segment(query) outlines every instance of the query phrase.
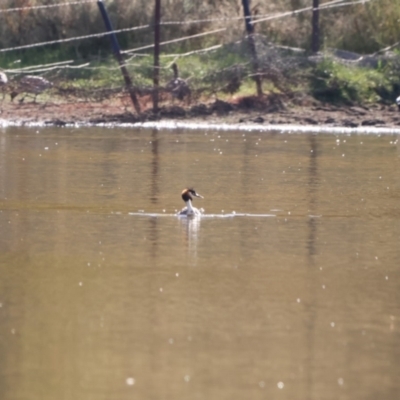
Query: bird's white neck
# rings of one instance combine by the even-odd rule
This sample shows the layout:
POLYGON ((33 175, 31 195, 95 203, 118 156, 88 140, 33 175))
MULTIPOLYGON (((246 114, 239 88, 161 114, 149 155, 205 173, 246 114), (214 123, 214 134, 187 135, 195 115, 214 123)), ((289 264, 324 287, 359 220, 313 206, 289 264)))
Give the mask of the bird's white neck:
POLYGON ((187 209, 187 214, 193 214, 195 212, 190 199, 186 201, 185 202, 187 209))

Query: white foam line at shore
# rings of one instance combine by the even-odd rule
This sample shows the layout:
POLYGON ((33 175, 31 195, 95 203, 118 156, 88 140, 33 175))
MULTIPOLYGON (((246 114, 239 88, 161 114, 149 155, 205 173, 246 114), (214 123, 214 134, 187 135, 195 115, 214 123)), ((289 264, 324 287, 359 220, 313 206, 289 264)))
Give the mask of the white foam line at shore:
MULTIPOLYGON (((60 128, 68 128, 72 127, 76 128, 91 127, 120 128, 168 129, 207 130, 231 131, 235 130, 251 132, 253 131, 262 132, 295 133, 315 133, 338 134, 392 134, 400 135, 400 127, 377 127, 367 126, 347 127, 312 125, 274 124, 233 124, 223 123, 221 124, 202 122, 154 121, 156 122, 130 123, 100 123, 96 124, 90 123, 80 123, 66 124, 60 128)), ((55 127, 51 123, 39 122, 27 122, 11 121, 0 119, 0 127, 4 128, 9 127, 55 127)))
POLYGON ((257 124, 227 124, 199 123, 187 122, 164 121, 160 122, 148 122, 131 124, 132 126, 137 127, 157 129, 167 129, 218 130, 229 131, 229 130, 252 131, 272 131, 284 133, 322 133, 345 134, 355 133, 370 134, 400 134, 400 127, 389 127, 391 128, 383 127, 360 126, 356 127, 338 127, 314 125, 270 124, 263 125, 257 124))

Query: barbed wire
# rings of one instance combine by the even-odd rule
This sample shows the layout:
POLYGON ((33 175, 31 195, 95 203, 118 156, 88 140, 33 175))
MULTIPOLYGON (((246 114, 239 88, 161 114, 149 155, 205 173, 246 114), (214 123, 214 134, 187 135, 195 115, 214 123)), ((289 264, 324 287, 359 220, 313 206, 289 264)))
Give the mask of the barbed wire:
MULTIPOLYGON (((77 65, 67 65, 76 62, 76 60, 68 60, 55 63, 42 64, 20 68, 11 68, 2 70, 6 73, 11 75, 15 75, 27 73, 32 74, 46 72, 54 70, 71 69, 100 70, 111 71, 119 70, 121 66, 117 65, 113 67, 99 66, 90 66, 90 62, 77 65)), ((195 50, 189 52, 178 54, 164 54, 159 56, 162 58, 172 58, 176 59, 186 57, 195 54, 200 54, 214 51, 222 47, 222 43, 211 47, 195 50)), ((151 57, 151 54, 135 54, 124 60, 123 65, 127 67, 135 67, 141 65, 130 61, 138 57, 151 57)), ((160 65, 159 69, 167 69, 171 66, 161 67, 160 65)))
MULTIPOLYGON (((251 22, 254 24, 274 19, 284 18, 283 17, 296 15, 305 12, 315 9, 311 6, 304 8, 271 15, 265 17, 263 16, 256 16, 258 17, 251 22)), ((322 4, 319 6, 319 10, 324 10, 328 9, 337 8, 350 5, 354 5, 362 3, 370 2, 372 0, 362 0, 346 2, 344 4, 343 0, 333 0, 333 1, 322 4)))
MULTIPOLYGON (((124 28, 110 32, 105 32, 74 37, 43 42, 0 49, 0 53, 37 47, 86 39, 105 36, 115 33, 127 32, 151 27, 152 25, 149 24, 140 26, 128 28, 124 28)), ((267 20, 277 19, 295 14, 312 10, 312 7, 307 7, 305 8, 278 14, 266 14, 266 17, 260 16, 252 22, 255 24, 267 20)), ((216 18, 207 19, 182 21, 170 21, 162 22, 161 25, 182 24, 198 23, 215 21, 226 22, 234 20, 244 20, 243 16, 239 17, 225 18, 214 19, 216 18)), ((361 0, 354 2, 340 3, 345 0, 334 0, 332 1, 321 5, 320 8, 328 8, 328 6, 335 6, 350 5, 372 1, 370 0, 361 0)), ((126 53, 136 51, 152 48, 153 44, 135 49, 125 51, 126 53)), ((93 0, 81 0, 84 1, 95 1, 93 0)), ((63 4, 62 2, 57 4, 63 4)), ((173 41, 169 42, 173 44, 173 41)))
MULTIPOLYGON (((45 9, 73 5, 98 2, 95 0, 80 0, 78 1, 74 1, 51 4, 47 5, 29 6, 20 7, 4 9, 0 9, 0 13, 6 13, 26 10, 45 9)), ((211 22, 225 22, 245 19, 245 16, 236 16, 238 17, 209 18, 193 20, 173 21, 169 21, 161 22, 161 25, 178 25, 211 22)), ((280 17, 312 10, 312 6, 290 11, 282 13, 274 14, 265 14, 257 16, 257 18, 253 20, 253 23, 261 22, 270 18, 280 17)), ((325 3, 319 5, 319 9, 324 9, 356 4, 369 2, 370 0, 349 1, 344 3, 345 0, 333 0, 333 1, 325 3), (334 5, 337 3, 342 3, 340 4, 334 5)))
MULTIPOLYGON (((173 25, 181 25, 171 31, 179 37, 159 43, 163 46, 210 35, 210 39, 199 41, 201 48, 183 53, 165 53, 170 49, 176 52, 180 50, 179 46, 164 47, 160 65, 160 86, 164 101, 173 95, 167 91, 167 84, 172 76, 170 69, 172 63, 178 61, 184 80, 190 85, 195 101, 201 101, 208 96, 216 95, 217 91, 232 95, 238 91, 242 82, 247 84, 248 80, 258 76, 271 83, 284 94, 286 86, 285 77, 292 73, 297 66, 308 66, 315 62, 304 49, 296 49, 274 44, 270 38, 262 33, 263 29, 256 29, 254 37, 259 58, 259 68, 255 72, 248 51, 248 46, 243 46, 248 37, 244 32, 243 16, 204 19, 160 22, 162 26, 173 25), (198 27, 197 34, 183 36, 187 30, 184 25, 213 22, 215 23, 198 27), (239 55, 222 62, 215 62, 222 54, 234 53, 239 55), (196 54, 205 54, 205 56, 193 57, 184 62, 183 57, 189 57, 196 54), (196 65, 199 60, 205 63, 201 68, 196 65), (303 52, 303 54, 293 56, 294 51, 303 52), (279 47, 289 51, 278 51, 279 47), (219 29, 205 30, 209 27, 219 29), (217 51, 222 48, 222 52, 217 51)), ((122 84, 123 80, 118 72, 120 64, 110 56, 97 57, 86 63, 76 55, 76 59, 16 68, 22 65, 16 62, 7 64, 11 68, 7 70, 0 69, 9 75, 9 86, 1 88, 0 95, 6 93, 14 101, 15 93, 23 93, 24 87, 21 79, 24 75, 39 74, 52 82, 54 98, 56 102, 74 99, 90 101, 94 99, 102 101, 113 96, 117 99, 129 99, 126 89, 122 84)), ((151 78, 154 67, 152 63, 152 45, 149 35, 154 27, 154 22, 150 24, 116 30, 112 32, 103 32, 26 45, 0 49, 0 53, 10 51, 108 36, 108 35, 145 29, 146 39, 134 42, 138 47, 122 51, 124 58, 123 65, 128 67, 135 87, 138 91, 138 95, 144 98, 153 90, 151 78)), ((296 10, 277 13, 257 14, 252 17, 253 24, 298 15, 305 12, 310 13, 314 7, 304 7, 296 10)), ((332 0, 319 5, 319 10, 323 10, 368 3, 373 0, 332 0)), ((67 1, 66 2, 40 6, 14 8, 9 11, 0 10, 0 18, 3 12, 10 12, 25 9, 47 9, 64 6, 91 3, 97 0, 67 1)), ((317 63, 324 57, 329 57, 330 53, 323 49, 317 63)), ((396 44, 380 51, 394 47, 400 43, 396 44)))
POLYGON ((372 56, 378 55, 379 53, 386 52, 396 47, 400 46, 400 41, 397 42, 391 45, 381 49, 372 54, 372 56))
MULTIPOLYGON (((64 62, 60 62, 60 65, 55 65, 55 66, 50 67, 33 69, 33 67, 28 71, 26 71, 27 73, 32 74, 42 73, 51 71, 56 70, 61 71, 59 70, 66 69, 90 69, 89 64, 90 66, 90 62, 78 65, 61 65, 64 62)), ((9 74, 18 75, 23 74, 25 71, 23 67, 22 69, 6 70, 5 72, 9 74)), ((117 69, 120 67, 117 67, 113 69, 117 69)))
MULTIPOLYGON (((90 62, 77 65, 68 65, 78 61, 76 60, 68 60, 55 63, 44 64, 25 67, 17 69, 16 68, 10 69, 2 69, 5 73, 13 75, 23 74, 27 73, 31 74, 47 72, 55 70, 72 69, 77 69, 99 71, 115 71, 120 69, 120 67, 116 62, 115 66, 92 66, 90 62)), ((224 45, 219 44, 209 47, 195 50, 184 53, 180 53, 176 54, 172 53, 168 54, 161 54, 160 57, 165 59, 170 58, 174 59, 164 67, 160 66, 159 69, 169 69, 172 62, 173 62, 180 58, 187 57, 194 54, 199 54, 206 53, 218 50, 224 45)), ((127 67, 134 67, 143 66, 142 64, 133 62, 131 61, 138 57, 147 58, 152 57, 152 54, 146 54, 136 53, 125 59, 124 64, 127 67)), ((274 47, 297 52, 305 52, 304 49, 276 45, 270 44, 274 47)), ((400 42, 398 42, 393 45, 379 50, 371 55, 372 56, 378 55, 380 53, 389 50, 394 47, 398 46, 400 42)), ((235 45, 239 45, 247 40, 244 38, 231 43, 235 45)), ((102 60, 100 59, 96 59, 96 63, 102 60)), ((228 71, 231 67, 226 67, 228 71)), ((330 54, 329 50, 326 54, 330 54)))
POLYGON ((189 56, 194 54, 198 54, 205 53, 207 52, 216 50, 222 47, 222 44, 218 44, 207 48, 195 50, 189 52, 177 54, 166 54, 160 55, 160 57, 165 58, 173 57, 176 58, 184 57, 189 56))
POLYGON ((27 71, 31 73, 33 71, 38 68, 47 67, 56 67, 72 63, 75 61, 73 60, 65 60, 67 61, 62 61, 54 63, 44 64, 24 67, 16 69, 9 69, 5 71, 8 73, 14 74, 18 73, 21 73, 27 71))
MULTIPOLYGON (((10 69, 6 71, 12 74, 23 73, 27 71, 30 73, 37 73, 49 71, 56 69, 77 69, 82 68, 95 70, 96 69, 114 70, 119 68, 118 66, 114 67, 96 67, 90 66, 90 63, 85 63, 78 66, 64 65, 76 61, 70 60, 65 62, 27 67, 19 69, 10 69)), ((119 29, 112 32, 105 32, 45 42, 30 44, 31 45, 18 46, 4 49, 0 49, 0 53, 8 51, 30 48, 53 44, 73 41, 105 36, 115 33, 125 32, 148 28, 152 25, 143 25, 143 26, 119 29)), ((362 3, 368 2, 371 0, 363 0, 347 2, 343 0, 334 0, 323 4, 319 7, 322 9, 362 3)), ((226 30, 228 28, 222 28, 194 35, 187 36, 163 42, 159 45, 165 45, 193 38, 212 34, 226 30)), ((210 19, 182 21, 168 21, 161 24, 167 25, 170 24, 194 23, 219 20, 227 21, 232 20, 243 20, 243 17, 233 17, 235 18, 210 19)), ((161 57, 172 57, 176 58, 188 56, 197 53, 212 51, 223 46, 219 44, 205 49, 201 49, 182 54, 165 54, 161 57)), ((310 11, 312 7, 295 10, 295 11, 272 15, 268 13, 268 18, 279 18, 301 12, 310 11)), ((152 43, 151 45, 144 46, 124 51, 123 54, 129 54, 154 47, 152 43)), ((137 56, 151 56, 147 54, 136 53, 124 62, 129 66, 135 66, 130 61, 137 56)), ((93 2, 94 0, 84 0, 77 2, 57 3, 63 5, 93 2)), ((263 16, 259 16, 253 23, 261 22, 263 16)), ((397 44, 388 47, 390 48, 395 47, 397 44)), ((386 50, 385 49, 377 51, 376 53, 386 50)))
MULTIPOLYGON (((164 21, 160 22, 160 25, 182 25, 198 23, 219 22, 244 21, 247 18, 243 16, 239 16, 235 17, 228 17, 208 18, 192 20, 172 21, 164 21)), ((283 14, 290 15, 294 13, 298 13, 312 10, 312 7, 308 7, 298 10, 290 11, 283 13, 278 13, 257 15, 257 19, 253 19, 252 22, 255 23, 263 20, 262 18, 270 19, 276 18, 280 18, 283 14)), ((332 1, 319 6, 321 9, 323 5, 332 4, 344 1, 345 0, 334 0, 332 1)), ((369 0, 359 0, 362 1, 371 1, 369 0)))
POLYGON ((150 27, 150 25, 143 25, 135 27, 127 28, 123 28, 118 30, 114 30, 110 32, 105 32, 80 36, 69 38, 43 42, 26 45, 17 46, 8 48, 0 49, 0 53, 5 52, 9 52, 9 51, 25 49, 37 47, 54 44, 62 43, 91 38, 106 36, 116 33, 126 32, 131 31, 143 29, 150 27))
MULTIPOLYGON (((188 36, 162 42, 159 43, 160 46, 177 42, 194 38, 208 35, 224 31, 227 29, 225 28, 221 28, 219 29, 218 29, 193 35, 188 36)), ((122 54, 129 54, 138 51, 147 49, 155 47, 154 46, 154 44, 150 44, 152 45, 148 45, 136 48, 123 51, 122 50, 122 54)))
POLYGON ((13 12, 29 10, 44 9, 60 7, 65 6, 82 4, 89 3, 93 3, 98 0, 78 0, 80 1, 75 1, 59 3, 45 5, 29 6, 19 7, 4 9, 0 9, 0 14, 3 13, 9 13, 13 12))

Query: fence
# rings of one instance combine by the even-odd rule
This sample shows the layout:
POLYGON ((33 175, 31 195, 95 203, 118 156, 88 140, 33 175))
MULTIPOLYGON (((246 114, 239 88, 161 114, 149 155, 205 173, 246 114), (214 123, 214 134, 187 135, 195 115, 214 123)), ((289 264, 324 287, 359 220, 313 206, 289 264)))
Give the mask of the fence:
MULTIPOLYGON (((292 2, 297 8, 286 11, 272 9, 265 13, 260 5, 247 9, 246 19, 242 6, 248 2, 224 1, 219 8, 212 8, 204 2, 181 2, 186 18, 173 19, 174 11, 164 2, 160 2, 160 22, 154 21, 154 3, 146 2, 109 1, 105 3, 112 23, 117 27, 112 32, 122 45, 121 56, 116 60, 107 55, 110 32, 106 31, 98 9, 98 1, 88 0, 58 2, 10 1, 0 0, 0 14, 3 46, 0 50, 0 64, 9 81, 0 88, 13 99, 24 98, 23 93, 28 90, 20 81, 24 75, 41 75, 52 83, 50 90, 54 101, 119 101, 127 108, 131 97, 137 111, 169 104, 196 105, 216 98, 238 102, 263 93, 294 94, 299 80, 318 59, 309 55, 317 52, 322 41, 321 33, 324 29, 324 13, 337 13, 344 8, 363 7, 374 0, 351 1, 335 0, 320 4, 318 0, 292 2), (282 40, 274 39, 271 28, 272 24, 286 24, 294 32, 300 25, 302 48, 279 44, 282 40), (133 26, 123 26, 132 3, 146 7, 145 13, 142 9, 133 26), (54 62, 32 63, 44 55, 48 59, 50 53, 54 62), (39 40, 30 43, 28 33, 39 40), (158 41, 153 32, 159 26, 158 41), (191 3, 197 5, 196 9, 190 10, 191 3), (87 34, 72 35, 83 30, 87 34), (125 71, 122 76, 119 71, 121 67, 125 71), (19 67, 20 61, 28 66, 19 67), (50 26, 54 32, 47 32, 50 26)), ((354 57, 351 53, 335 52, 341 59, 354 57)), ((41 93, 40 88, 36 88, 35 96, 41 93)), ((177 1, 172 8, 176 10, 177 1)))

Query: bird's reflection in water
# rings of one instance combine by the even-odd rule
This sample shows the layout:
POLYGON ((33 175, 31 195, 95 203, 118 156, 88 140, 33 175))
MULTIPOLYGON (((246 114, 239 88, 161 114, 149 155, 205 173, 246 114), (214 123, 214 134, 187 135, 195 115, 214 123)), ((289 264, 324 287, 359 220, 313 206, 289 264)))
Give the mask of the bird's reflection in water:
POLYGON ((190 265, 195 266, 197 262, 197 255, 198 243, 200 234, 201 216, 197 215, 194 215, 190 217, 182 217, 178 218, 181 225, 185 240, 188 252, 189 259, 190 261, 190 265))

